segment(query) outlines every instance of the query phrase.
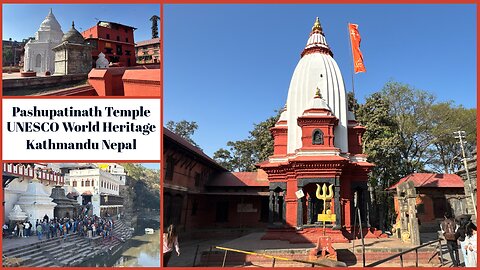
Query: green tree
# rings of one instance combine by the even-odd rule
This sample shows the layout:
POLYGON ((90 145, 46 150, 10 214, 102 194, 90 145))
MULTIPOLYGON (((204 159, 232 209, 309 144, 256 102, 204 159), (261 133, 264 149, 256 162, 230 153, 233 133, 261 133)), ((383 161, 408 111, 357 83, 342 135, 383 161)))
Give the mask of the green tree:
POLYGON ((199 147, 197 143, 192 139, 192 137, 197 129, 198 129, 198 125, 195 121, 191 121, 191 122, 184 120, 178 122, 170 121, 167 122, 166 127, 171 131, 180 136, 196 147, 199 147))
POLYGON ((257 163, 267 160, 269 156, 273 154, 273 139, 270 132, 270 128, 273 127, 278 120, 280 115, 278 112, 277 115, 270 117, 264 121, 254 125, 253 129, 250 133, 249 137, 243 140, 226 142, 228 149, 221 148, 215 152, 213 158, 220 164, 227 169, 234 171, 255 171, 257 163))
POLYGON ((428 150, 434 138, 430 131, 433 127, 431 111, 431 106, 435 101, 435 97, 431 94, 424 91, 415 89, 408 85, 396 82, 388 82, 380 92, 388 101, 390 110, 390 114, 398 127, 396 131, 399 137, 400 143, 397 149, 400 153, 402 158, 401 169, 404 175, 415 172, 420 172, 425 170, 425 166, 429 161, 428 150))
POLYGON ((160 17, 156 15, 153 15, 150 19, 150 20, 152 23, 152 28, 151 26, 152 34, 152 39, 157 38, 159 37, 158 28, 158 22, 160 19, 160 17))
POLYGON ((367 98, 365 104, 360 105, 357 111, 357 118, 362 125, 366 128, 363 138, 363 145, 364 153, 368 155, 368 161, 376 165, 372 170, 369 181, 371 186, 376 187, 376 201, 377 205, 388 206, 373 208, 378 212, 374 213, 377 219, 372 221, 373 225, 382 229, 387 229, 392 222, 393 204, 391 197, 385 190, 397 181, 406 173, 401 170, 401 165, 402 159, 399 151, 400 139, 398 135, 398 126, 395 120, 390 113, 391 109, 388 99, 381 93, 377 92, 367 98))
POLYGON ((471 153, 476 147, 476 109, 467 109, 461 106, 456 106, 449 102, 442 102, 444 103, 433 104, 431 110, 433 128, 430 131, 434 138, 429 153, 430 156, 429 165, 432 171, 443 173, 453 173, 462 167, 462 162, 460 162, 461 151, 457 140, 454 136, 454 132, 461 130, 466 131, 466 150, 467 154, 471 153))
POLYGON ((136 208, 140 209, 144 208, 155 209, 159 209, 160 203, 160 175, 158 170, 154 170, 146 168, 140 164, 134 163, 126 163, 122 164, 127 172, 130 178, 129 187, 133 189, 135 194, 133 203, 136 208))
POLYGON ((3 66, 9 66, 13 61, 13 50, 11 46, 6 46, 8 47, 4 47, 2 53, 2 60, 3 66))

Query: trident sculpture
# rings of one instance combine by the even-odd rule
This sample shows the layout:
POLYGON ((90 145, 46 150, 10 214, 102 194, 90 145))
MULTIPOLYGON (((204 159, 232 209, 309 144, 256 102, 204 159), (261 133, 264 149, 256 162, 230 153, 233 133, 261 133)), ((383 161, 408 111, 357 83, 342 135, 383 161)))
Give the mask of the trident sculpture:
POLYGON ((331 200, 332 199, 334 194, 333 191, 333 184, 328 185, 328 193, 327 190, 327 185, 324 183, 322 187, 318 184, 317 185, 316 197, 320 200, 324 200, 324 208, 322 212, 322 214, 318 214, 317 220, 323 222, 324 232, 325 235, 325 226, 327 221, 330 222, 334 222, 336 218, 336 215, 331 213, 331 211, 327 209, 327 202, 331 200))
POLYGON ((333 184, 329 185, 328 188, 328 194, 327 191, 327 187, 325 183, 324 183, 321 189, 322 189, 322 193, 320 193, 320 185, 316 183, 317 187, 316 196, 319 200, 323 200, 324 202, 324 208, 322 212, 322 214, 326 214, 326 202, 331 200, 333 197, 333 184))

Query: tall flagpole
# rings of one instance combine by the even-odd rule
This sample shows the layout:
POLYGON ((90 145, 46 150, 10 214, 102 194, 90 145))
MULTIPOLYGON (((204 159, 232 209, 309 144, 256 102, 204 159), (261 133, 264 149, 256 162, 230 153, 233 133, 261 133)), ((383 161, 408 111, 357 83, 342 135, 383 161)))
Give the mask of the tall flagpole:
MULTIPOLYGON (((347 29, 350 45, 351 50, 350 50, 352 62, 351 77, 352 85, 352 89, 353 97, 355 97, 354 82, 354 68, 353 51, 353 46, 351 38, 350 28, 350 24, 348 21, 347 25, 347 29)), ((353 113, 355 113, 355 106, 352 107, 353 113)))

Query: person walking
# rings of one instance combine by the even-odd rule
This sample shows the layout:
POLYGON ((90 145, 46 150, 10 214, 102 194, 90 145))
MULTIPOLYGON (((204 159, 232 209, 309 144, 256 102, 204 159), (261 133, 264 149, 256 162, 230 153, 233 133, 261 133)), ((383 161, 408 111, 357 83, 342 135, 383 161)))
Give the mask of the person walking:
POLYGON ((450 213, 446 212, 444 216, 444 220, 441 224, 441 229, 444 237, 447 242, 447 248, 448 250, 454 267, 458 267, 460 263, 459 258, 458 245, 456 235, 455 233, 456 229, 456 225, 455 221, 450 213))
POLYGON ((25 237, 29 237, 30 236, 29 232, 30 234, 30 225, 28 221, 25 221, 23 225, 24 225, 25 235, 25 237))
POLYGON ((9 227, 8 223, 5 223, 2 228, 2 233, 3 237, 6 237, 9 233, 9 227))
POLYGON ((24 237, 25 233, 24 235, 24 226, 23 222, 19 222, 18 225, 19 237, 24 237))
POLYGON ((38 240, 42 240, 42 233, 43 229, 41 224, 38 224, 36 229, 38 238, 38 240))
POLYGON ((178 256, 180 256, 180 252, 178 240, 178 235, 176 229, 176 227, 172 224, 171 224, 163 235, 163 267, 167 267, 173 251, 174 248, 178 256))
POLYGON ((476 267, 477 265, 477 229, 476 225, 471 222, 469 222, 466 227, 466 235, 467 235, 465 248, 466 250, 467 255, 468 267, 476 267))

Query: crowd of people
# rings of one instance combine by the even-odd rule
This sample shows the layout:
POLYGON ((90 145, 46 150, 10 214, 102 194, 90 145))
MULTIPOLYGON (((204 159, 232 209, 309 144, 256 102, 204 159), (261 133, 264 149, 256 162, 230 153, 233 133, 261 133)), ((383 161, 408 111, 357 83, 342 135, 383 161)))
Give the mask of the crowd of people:
POLYGON ((460 262, 459 249, 461 250, 465 267, 477 267, 477 227, 473 222, 466 218, 460 218, 456 220, 451 214, 447 213, 445 215, 445 220, 441 224, 441 230, 444 237, 447 242, 447 248, 451 257, 453 266, 457 267, 461 266, 460 262))
POLYGON ((65 240, 68 234, 77 234, 81 236, 90 238, 100 236, 104 239, 111 239, 113 235, 113 231, 115 224, 113 219, 107 216, 107 217, 102 218, 95 215, 91 216, 82 215, 76 218, 50 218, 46 214, 42 220, 36 220, 35 226, 29 221, 20 222, 20 221, 13 224, 11 230, 9 225, 7 223, 3 225, 3 232, 4 236, 11 235, 14 237, 29 237, 35 234, 38 238, 38 240, 47 239, 58 237, 63 237, 65 240))

